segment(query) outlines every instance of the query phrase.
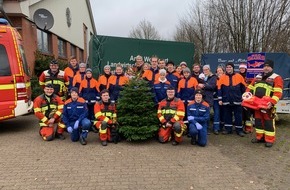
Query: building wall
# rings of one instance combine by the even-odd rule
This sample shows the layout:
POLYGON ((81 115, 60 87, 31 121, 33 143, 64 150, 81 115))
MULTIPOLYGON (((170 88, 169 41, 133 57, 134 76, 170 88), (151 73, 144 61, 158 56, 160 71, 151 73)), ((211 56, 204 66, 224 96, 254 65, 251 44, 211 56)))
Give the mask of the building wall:
POLYGON ((51 12, 54 18, 54 25, 50 30, 46 31, 49 35, 50 39, 49 43, 51 46, 49 55, 62 60, 68 60, 71 55, 71 48, 72 44, 76 48, 75 55, 79 61, 86 61, 88 54, 90 34, 95 34, 95 30, 92 18, 86 0, 34 0, 14 1, 4 0, 4 10, 12 21, 13 25, 18 28, 19 31, 22 36, 26 55, 27 61, 32 72, 34 71, 35 58, 35 54, 37 50, 37 27, 32 19, 35 11, 40 8, 44 8, 51 12), (64 40, 66 49, 66 57, 58 57, 58 38, 64 40), (71 24, 69 27, 67 23, 67 9, 70 9, 71 24))
MULTIPOLYGON (((45 1, 40 1, 34 4, 29 6, 30 16, 29 14, 30 19, 33 19, 33 15, 36 10, 40 8, 44 8, 51 12, 54 18, 54 25, 49 31, 57 35, 63 39, 68 41, 82 49, 89 48, 84 46, 84 44, 89 44, 84 42, 83 33, 83 23, 88 27, 87 33, 88 37, 90 32, 94 33, 92 24, 90 18, 89 12, 86 1, 84 0, 43 0, 45 1), (71 18, 71 25, 70 28, 67 24, 67 20, 66 11, 69 7, 71 18)), ((86 39, 89 40, 89 38, 86 39)))

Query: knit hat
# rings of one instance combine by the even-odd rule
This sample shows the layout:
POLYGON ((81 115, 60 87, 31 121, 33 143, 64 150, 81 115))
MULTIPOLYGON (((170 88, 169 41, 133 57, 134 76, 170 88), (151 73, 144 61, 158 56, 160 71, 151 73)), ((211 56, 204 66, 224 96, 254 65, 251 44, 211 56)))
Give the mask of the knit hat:
POLYGON ((184 65, 187 66, 187 63, 185 62, 181 62, 180 65, 180 66, 184 65))
POLYGON ((234 64, 232 62, 228 62, 226 65, 226 68, 229 64, 232 68, 234 68, 234 64))
POLYGON ((77 87, 73 87, 72 89, 71 87, 70 93, 75 92, 78 94, 79 94, 79 91, 77 87))
POLYGON ((85 63, 81 63, 80 62, 79 67, 86 67, 86 64, 85 63))
POLYGON ((268 59, 267 59, 264 64, 264 66, 268 66, 272 68, 273 70, 274 66, 274 62, 272 60, 268 59))
POLYGON ((239 65, 239 69, 242 68, 247 69, 247 64, 246 63, 242 63, 239 65))
POLYGON ((204 65, 203 68, 203 69, 208 68, 210 71, 210 65, 206 64, 208 65, 204 65))
POLYGON ((92 69, 91 68, 87 68, 85 72, 88 73, 86 72, 91 72, 92 74, 92 69))

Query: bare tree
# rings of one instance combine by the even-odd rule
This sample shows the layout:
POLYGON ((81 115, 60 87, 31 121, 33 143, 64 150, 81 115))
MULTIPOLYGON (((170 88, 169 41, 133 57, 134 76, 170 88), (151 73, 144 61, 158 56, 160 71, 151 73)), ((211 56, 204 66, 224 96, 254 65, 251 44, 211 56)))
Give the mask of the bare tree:
POLYGON ((160 40, 161 38, 158 32, 152 24, 148 21, 144 19, 145 20, 140 21, 140 23, 130 31, 129 37, 134 38, 143 39, 160 40))
POLYGON ((269 52, 290 52, 289 46, 290 42, 290 0, 270 0, 266 1, 262 0, 209 0, 201 4, 192 4, 189 13, 180 20, 175 33, 174 38, 177 41, 183 41, 194 42, 198 53, 231 52, 256 52, 260 51, 269 52))

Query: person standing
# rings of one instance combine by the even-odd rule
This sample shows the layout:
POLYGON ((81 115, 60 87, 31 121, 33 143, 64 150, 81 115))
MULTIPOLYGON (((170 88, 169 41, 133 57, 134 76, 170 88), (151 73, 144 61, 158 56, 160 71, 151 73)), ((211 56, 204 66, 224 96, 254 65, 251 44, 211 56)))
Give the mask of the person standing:
POLYGON ((234 64, 230 62, 226 64, 226 73, 220 77, 217 84, 218 90, 218 95, 219 105, 222 105, 223 107, 225 122, 225 131, 223 131, 223 134, 231 134, 232 132, 233 123, 232 119, 233 119, 232 115, 234 112, 235 123, 234 123, 236 130, 237 135, 241 136, 239 137, 244 137, 245 133, 243 132, 242 119, 242 108, 241 104, 242 100, 242 95, 245 90, 246 84, 243 77, 239 74, 234 72, 234 64))
POLYGON ((85 101, 87 103, 88 111, 88 119, 92 120, 93 122, 94 118, 94 106, 96 102, 100 100, 99 89, 99 84, 97 80, 93 78, 92 71, 92 69, 91 68, 87 68, 85 72, 86 74, 85 78, 80 84, 80 90, 79 88, 80 95, 85 101))
POLYGON ((42 88, 47 84, 53 84, 54 88, 54 93, 57 95, 64 101, 66 98, 67 87, 69 83, 68 79, 65 75, 64 71, 60 70, 59 71, 59 66, 57 60, 52 60, 50 63, 49 69, 42 72, 42 73, 39 78, 39 83, 42 88))
POLYGON ((111 102, 112 101, 117 101, 118 97, 119 99, 120 91, 122 91, 124 86, 129 80, 125 75, 124 75, 122 66, 120 65, 116 65, 116 68, 115 75, 112 76, 108 82, 108 88, 110 95, 111 102))
POLYGON ((44 93, 41 95, 35 98, 34 103, 34 112, 35 116, 39 119, 39 123, 40 127, 39 133, 43 140, 46 141, 50 141, 54 139, 54 138, 58 138, 62 140, 66 139, 63 135, 63 133, 65 126, 60 120, 63 108, 63 102, 60 97, 54 94, 54 88, 52 84, 46 84, 44 88, 44 93), (55 130, 55 126, 53 125, 57 125, 56 133, 55 130))
POLYGON ((182 143, 182 135, 186 128, 186 124, 184 126, 183 119, 185 115, 185 110, 183 102, 178 98, 175 97, 175 91, 174 87, 170 86, 171 87, 168 87, 166 92, 167 94, 167 98, 163 100, 159 103, 157 114, 158 117, 160 122, 160 127, 158 133, 158 138, 160 143, 164 143, 170 141, 171 139, 172 134, 174 138, 171 145, 178 145, 181 141, 182 143))
POLYGON ((193 145, 197 144, 202 147, 206 146, 207 142, 207 129, 210 117, 210 108, 208 103, 203 100, 204 95, 202 90, 196 90, 195 93, 195 100, 188 105, 187 110, 189 126, 189 133, 191 137, 191 144, 193 145))
POLYGON ((178 83, 180 78, 179 79, 179 74, 175 71, 174 67, 174 63, 173 61, 169 61, 166 63, 167 69, 167 73, 166 77, 167 79, 174 88, 175 88, 176 92, 177 92, 178 87, 178 83))
POLYGON ((66 101, 64 106, 62 118, 63 121, 66 126, 68 133, 70 133, 71 141, 75 142, 79 140, 82 145, 86 145, 87 143, 86 139, 90 128, 91 124, 90 120, 86 117, 88 117, 88 109, 84 99, 80 97, 79 96, 78 88, 74 87, 70 89, 70 92, 71 98, 66 101))
MULTIPOLYGON (((214 101, 214 95, 216 91, 217 81, 217 76, 212 73, 210 67, 210 65, 204 65, 203 68, 203 72, 204 76, 203 83, 199 83, 198 86, 198 88, 203 90, 205 96, 204 99, 209 105, 211 107, 213 107, 214 101)), ((213 127, 213 133, 217 135, 219 134, 220 127, 219 126, 219 118, 215 118, 214 116, 213 127)))
MULTIPOLYGON (((244 129, 245 133, 251 133, 253 130, 253 124, 251 120, 252 116, 252 110, 251 110, 247 108, 243 107, 242 117, 244 129)), ((245 63, 241 63, 239 66, 239 75, 240 73, 243 77, 245 81, 245 82, 247 85, 251 83, 252 82, 248 81, 246 76, 247 72, 247 64, 245 63)))
POLYGON ((101 142, 102 146, 107 146, 107 141, 116 143, 120 140, 119 135, 117 129, 117 119, 116 106, 114 102, 110 101, 109 91, 105 89, 105 90, 101 91, 100 96, 101 94, 101 101, 100 101, 95 104, 94 111, 96 120, 95 123, 96 128, 99 130, 99 135, 101 142))
MULTIPOLYGON (((194 93, 196 89, 198 84, 197 80, 193 77, 191 77, 190 69, 188 68, 184 68, 183 71, 184 78, 179 81, 178 86, 178 92, 177 97, 181 99, 184 102, 185 110, 187 110, 187 106, 190 102, 194 100, 194 93)), ((184 118, 187 119, 187 111, 184 118)))
POLYGON ((86 70, 86 64, 84 63, 80 63, 79 66, 79 70, 73 78, 73 87, 77 87, 79 90, 80 86, 81 80, 82 82, 85 78, 86 70))
POLYGON ((249 86, 248 85, 247 91, 250 91, 255 97, 261 98, 265 96, 271 97, 271 99, 266 110, 255 110, 254 116, 255 118, 255 123, 256 137, 250 142, 255 143, 260 143, 265 142, 265 147, 272 147, 276 139, 275 134, 275 119, 274 121, 275 113, 275 106, 282 97, 283 87, 283 81, 282 77, 277 74, 273 72, 274 64, 273 60, 266 60, 263 69, 263 73, 256 76, 249 86))
POLYGON ((156 82, 154 81, 159 79, 156 78, 156 74, 160 73, 159 72, 158 63, 158 57, 155 55, 153 55, 150 60, 151 65, 150 69, 152 72, 153 73, 152 82, 152 83, 156 82))
MULTIPOLYGON (((223 106, 218 104, 220 103, 219 102, 217 93, 217 85, 214 94, 214 101, 213 105, 214 115, 214 129, 218 129, 218 133, 213 133, 216 134, 216 135, 223 131, 224 127, 224 117, 223 106)), ((225 70, 224 72, 224 67, 220 66, 218 66, 216 70, 217 82, 217 84, 219 79, 223 74, 224 76, 225 70)))
POLYGON ((79 65, 75 56, 71 56, 69 60, 69 65, 64 70, 65 76, 68 80, 68 93, 73 86, 73 79, 75 75, 76 75, 79 70, 79 65))
POLYGON ((166 79, 166 70, 164 69, 160 69, 159 72, 159 76, 157 80, 156 82, 155 80, 153 87, 155 96, 154 101, 155 105, 158 105, 159 102, 166 98, 166 92, 169 86, 170 86, 170 82, 166 79))
POLYGON ((105 65, 104 68, 104 73, 101 75, 100 75, 98 80, 99 84, 99 90, 101 91, 105 89, 107 89, 108 84, 108 80, 109 82, 111 75, 112 77, 111 71, 111 67, 109 65, 105 65))

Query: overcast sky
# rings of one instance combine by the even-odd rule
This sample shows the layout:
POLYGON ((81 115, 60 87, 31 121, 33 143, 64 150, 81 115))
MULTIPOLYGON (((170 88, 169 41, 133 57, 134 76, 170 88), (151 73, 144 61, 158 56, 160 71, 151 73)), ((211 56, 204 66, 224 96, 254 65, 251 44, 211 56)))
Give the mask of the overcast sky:
POLYGON ((192 4, 193 0, 90 0, 91 4, 96 27, 98 35, 103 35, 124 37, 128 37, 129 34, 133 27, 136 27, 140 21, 144 19, 151 22, 153 26, 157 29, 161 37, 168 40, 172 39, 176 27, 178 23, 179 18, 183 17, 188 11, 188 7, 192 4))

